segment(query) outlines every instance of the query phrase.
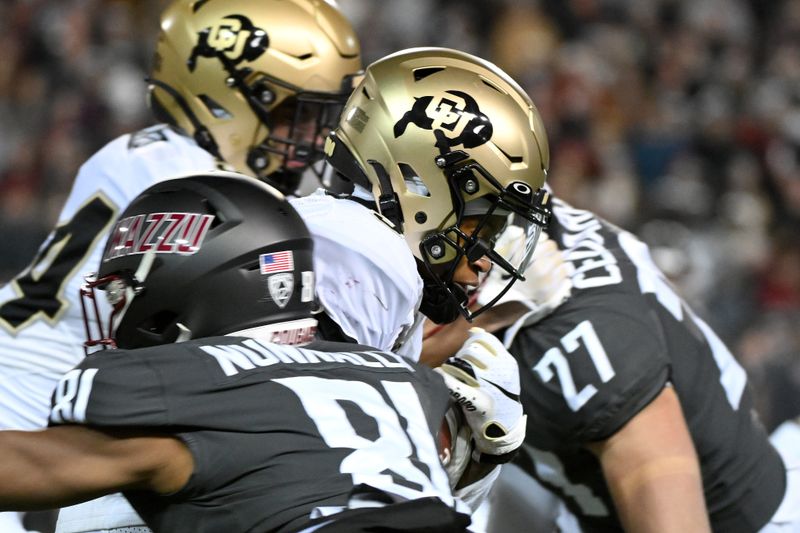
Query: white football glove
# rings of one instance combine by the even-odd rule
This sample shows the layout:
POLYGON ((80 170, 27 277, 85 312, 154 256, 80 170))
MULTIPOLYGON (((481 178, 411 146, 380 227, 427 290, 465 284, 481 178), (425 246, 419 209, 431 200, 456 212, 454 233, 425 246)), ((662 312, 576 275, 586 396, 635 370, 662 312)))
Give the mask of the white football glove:
MULTIPOLYGON (((526 324, 534 323, 548 315, 570 297, 572 285, 571 276, 574 269, 573 264, 566 260, 565 252, 543 231, 536 245, 531 261, 524 273, 525 281, 517 281, 496 304, 514 301, 523 302, 531 311, 526 317, 526 324)), ((494 268, 489 274, 487 281, 478 298, 479 304, 484 304, 509 282, 507 276, 503 278, 504 272, 500 269, 494 268)), ((495 249, 504 248, 519 247, 518 242, 525 237, 521 229, 516 226, 509 226, 498 239, 495 249)))
POLYGON ((460 406, 467 424, 471 428, 475 450, 472 458, 479 462, 499 464, 510 461, 524 440, 526 421, 519 398, 520 390, 520 380, 517 362, 496 337, 480 328, 471 328, 469 337, 457 353, 436 370, 443 376, 455 403, 460 406))

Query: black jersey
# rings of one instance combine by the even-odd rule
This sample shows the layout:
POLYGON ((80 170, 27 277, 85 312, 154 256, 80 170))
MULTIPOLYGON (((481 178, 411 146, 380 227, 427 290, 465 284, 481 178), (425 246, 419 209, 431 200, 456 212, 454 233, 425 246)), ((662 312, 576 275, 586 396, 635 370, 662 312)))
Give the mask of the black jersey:
POLYGON ((548 231, 574 267, 572 297, 541 322, 507 332, 513 339, 510 351, 519 359, 522 377, 522 401, 529 418, 525 448, 517 460, 521 466, 562 497, 588 533, 622 530, 597 458, 583 447, 586 443, 609 438, 671 383, 677 392, 700 462, 706 501, 714 531, 728 533, 755 532, 769 520, 781 502, 785 489, 785 468, 755 414, 744 371, 712 330, 679 298, 650 259, 648 248, 633 236, 584 211, 555 200, 553 220, 548 231))
POLYGON ((433 435, 437 433, 450 397, 442 379, 431 370, 397 356, 350 344, 318 343, 301 348, 269 344, 254 339, 219 337, 129 351, 115 350, 94 354, 65 376, 54 393, 50 424, 78 423, 104 427, 143 427, 175 434, 187 444, 195 459, 195 469, 186 487, 167 498, 145 491, 130 491, 124 495, 155 532, 256 532, 294 530, 316 516, 344 507, 354 498, 399 501, 435 496, 454 506, 446 475, 440 463, 433 435))

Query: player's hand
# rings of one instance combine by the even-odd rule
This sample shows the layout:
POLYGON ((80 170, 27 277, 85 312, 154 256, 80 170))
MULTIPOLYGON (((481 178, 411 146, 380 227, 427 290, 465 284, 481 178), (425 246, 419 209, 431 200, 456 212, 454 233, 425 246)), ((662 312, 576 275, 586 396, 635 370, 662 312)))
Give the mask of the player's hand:
POLYGON ((479 328, 470 328, 470 335, 459 351, 436 370, 443 376, 453 399, 460 407, 471 430, 476 453, 472 457, 480 462, 499 463, 510 461, 524 440, 526 420, 519 398, 520 382, 517 362, 496 337, 479 328))

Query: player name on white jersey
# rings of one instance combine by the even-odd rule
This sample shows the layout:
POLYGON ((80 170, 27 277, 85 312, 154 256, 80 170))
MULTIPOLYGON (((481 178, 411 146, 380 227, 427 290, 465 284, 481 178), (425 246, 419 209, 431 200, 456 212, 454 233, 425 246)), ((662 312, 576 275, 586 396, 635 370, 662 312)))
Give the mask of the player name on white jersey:
POLYGON ((248 339, 240 345, 222 345, 200 346, 201 350, 214 357, 227 377, 239 374, 243 370, 251 370, 271 366, 277 364, 300 364, 345 363, 375 368, 401 368, 413 372, 413 368, 401 357, 393 354, 375 351, 353 352, 327 352, 302 348, 264 343, 255 339, 248 339))

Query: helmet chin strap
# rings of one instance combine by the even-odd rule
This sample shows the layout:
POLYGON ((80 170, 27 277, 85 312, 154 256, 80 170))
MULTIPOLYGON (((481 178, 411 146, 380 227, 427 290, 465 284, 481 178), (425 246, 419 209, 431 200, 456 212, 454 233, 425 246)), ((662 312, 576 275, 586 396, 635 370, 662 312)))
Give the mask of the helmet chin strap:
POLYGON ((286 170, 278 170, 261 179, 278 190, 285 195, 293 195, 297 193, 303 174, 298 172, 293 172, 286 170))
POLYGON ((368 160, 368 162, 373 168, 378 179, 378 182, 381 193, 376 202, 378 206, 379 213, 389 220, 394 224, 396 231, 402 234, 403 230, 404 217, 398 196, 394 190, 388 173, 384 167, 380 162, 373 160, 368 160))
POLYGON ((453 283, 445 284, 445 282, 436 278, 426 265, 424 269, 419 269, 421 274, 425 270, 428 275, 422 275, 423 283, 423 295, 420 310, 427 318, 438 324, 447 324, 455 321, 458 317, 463 315, 461 308, 466 305, 469 299, 463 288, 453 283))
MULTIPOLYGON (((437 324, 447 324, 452 322, 462 315, 456 302, 448 290, 434 283, 424 285, 424 295, 420 310, 424 315, 437 324)), ((466 301, 466 294, 464 293, 464 301, 466 301)), ((455 294, 454 290, 451 294, 455 294)))

